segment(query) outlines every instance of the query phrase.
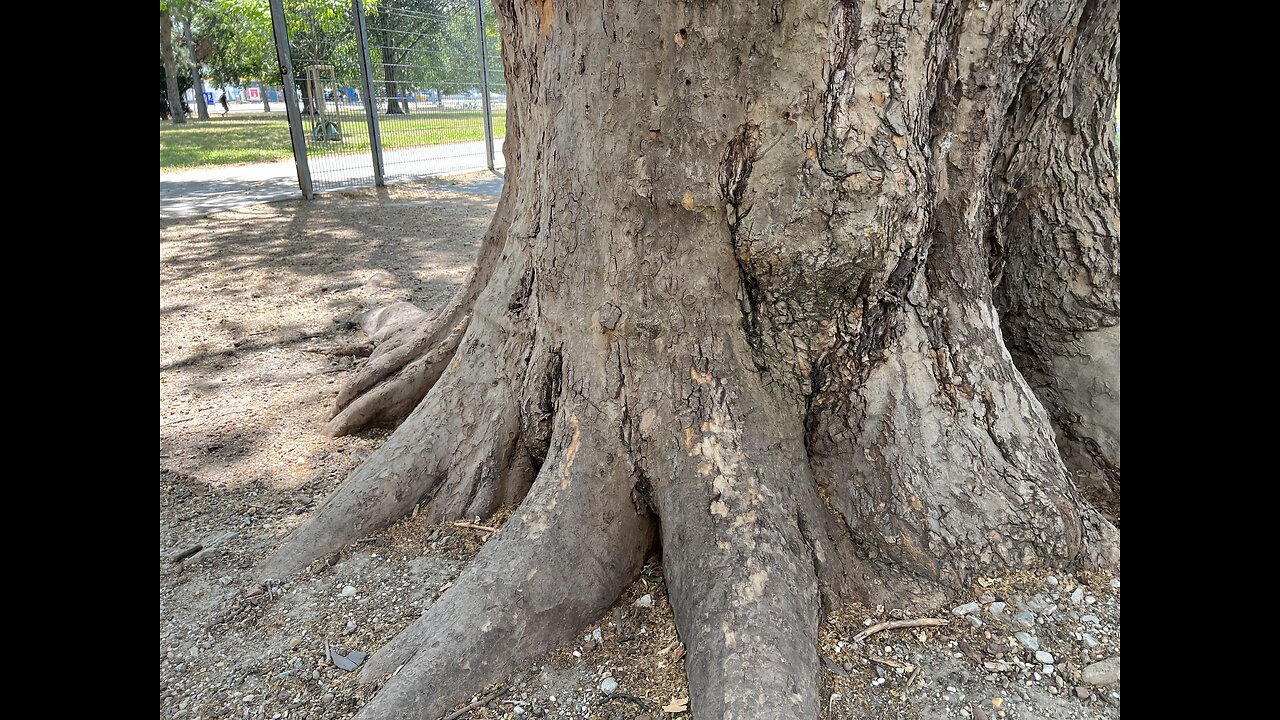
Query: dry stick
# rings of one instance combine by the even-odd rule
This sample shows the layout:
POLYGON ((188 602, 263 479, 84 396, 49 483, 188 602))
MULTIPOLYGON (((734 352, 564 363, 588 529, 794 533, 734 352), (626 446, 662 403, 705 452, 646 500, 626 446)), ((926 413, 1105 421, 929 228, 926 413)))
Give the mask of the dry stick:
POLYGON ((454 521, 452 525, 460 527, 484 531, 491 533, 497 533, 498 528, 491 527, 463 521, 454 521))
POLYGON ((856 643, 873 634, 877 633, 881 631, 909 627, 938 626, 948 625, 949 620, 941 618, 923 618, 912 620, 896 620, 875 624, 854 636, 851 642, 856 643))
POLYGON ((904 687, 904 693, 910 689, 917 676, 919 675, 921 668, 921 664, 917 663, 915 670, 909 679, 904 687))
POLYGON ((495 691, 444 717, 443 720, 456 720, 470 712, 485 705, 496 697, 500 691, 495 691))

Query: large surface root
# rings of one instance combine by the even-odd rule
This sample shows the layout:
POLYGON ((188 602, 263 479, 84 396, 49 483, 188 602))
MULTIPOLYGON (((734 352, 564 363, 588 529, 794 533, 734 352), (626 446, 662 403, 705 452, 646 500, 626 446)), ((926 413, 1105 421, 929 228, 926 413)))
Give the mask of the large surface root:
POLYGON ((473 267, 446 307, 433 315, 397 307, 406 303, 362 313, 361 326, 375 343, 374 352, 352 381, 341 390, 335 401, 333 416, 323 431, 334 438, 374 426, 395 427, 406 418, 428 393, 448 366, 467 330, 476 300, 489 284, 508 234, 496 219, 483 242, 473 267))
POLYGON ((371 427, 394 427, 404 420, 429 392, 451 361, 468 326, 469 317, 458 308, 452 313, 444 315, 420 327, 401 330, 400 344, 384 354, 371 356, 354 381, 340 392, 334 416, 322 431, 333 438, 371 427))
POLYGON ((550 456, 521 507, 445 594, 424 615, 373 656, 360 677, 373 681, 395 673, 357 717, 365 720, 408 717, 432 718, 577 632, 580 627, 598 617, 638 573, 654 544, 653 516, 630 501, 635 476, 617 439, 595 429, 595 419, 567 412, 559 418, 550 456))
POLYGON ((448 370, 436 387, 390 438, 361 465, 316 511, 311 519, 292 533, 278 552, 257 570, 258 580, 281 579, 314 560, 386 526, 410 512, 417 504, 430 502, 432 518, 446 519, 488 513, 504 502, 515 503, 528 487, 530 469, 519 440, 519 421, 514 398, 505 382, 493 380, 505 348, 493 348, 479 342, 467 351, 458 370, 448 370))
POLYGON ((677 626, 686 647, 692 717, 701 720, 736 718, 817 718, 819 704, 817 638, 820 598, 819 576, 840 565, 817 513, 823 512, 806 461, 798 409, 785 410, 750 377, 728 363, 713 362, 677 375, 688 378, 676 392, 671 422, 656 436, 644 466, 654 482, 653 499, 661 519, 665 571, 677 626))

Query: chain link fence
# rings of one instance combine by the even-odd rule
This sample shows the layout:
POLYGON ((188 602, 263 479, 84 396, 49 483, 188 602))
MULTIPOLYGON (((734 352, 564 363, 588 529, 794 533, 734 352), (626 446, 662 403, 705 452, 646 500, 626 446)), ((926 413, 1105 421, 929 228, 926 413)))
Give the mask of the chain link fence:
POLYGON ((501 142, 505 135, 506 86, 501 67, 500 39, 490 3, 482 0, 271 0, 283 78, 295 88, 294 98, 284 97, 290 111, 294 148, 304 195, 322 191, 502 166, 501 142))

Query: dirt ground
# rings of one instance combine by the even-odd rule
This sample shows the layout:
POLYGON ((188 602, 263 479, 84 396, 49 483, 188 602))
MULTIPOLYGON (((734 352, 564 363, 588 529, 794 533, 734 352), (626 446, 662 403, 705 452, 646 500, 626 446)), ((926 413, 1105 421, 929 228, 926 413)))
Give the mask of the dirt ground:
MULTIPOLYGON (((366 341, 347 321, 368 302, 406 299, 426 309, 442 306, 465 273, 497 202, 464 178, 459 185, 433 182, 303 201, 273 203, 160 225, 160 716, 165 719, 243 718, 337 720, 352 717, 373 692, 334 664, 374 652, 433 603, 490 536, 483 530, 410 518, 323 561, 268 594, 247 597, 248 571, 387 437, 383 431, 332 440, 319 434, 335 394, 363 359, 351 351, 366 341)), ((885 620, 918 618, 892 608, 838 608, 820 630, 826 718, 1119 719, 1120 578, 1049 572, 980 579, 969 592, 928 616, 945 619, 946 625, 889 629, 858 639, 857 634, 885 620)), ((683 648, 675 631, 657 556, 614 607, 573 642, 552 652, 493 687, 476 689, 470 718, 688 718, 683 648)), ((499 528, 510 509, 474 523, 499 528)))

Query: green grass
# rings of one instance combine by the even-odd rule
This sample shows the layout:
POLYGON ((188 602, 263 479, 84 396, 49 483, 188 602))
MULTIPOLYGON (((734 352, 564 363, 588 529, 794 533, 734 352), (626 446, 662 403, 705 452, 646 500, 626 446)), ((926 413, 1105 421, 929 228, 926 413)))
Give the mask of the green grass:
POLYGON ((160 123, 160 171, 206 166, 239 164, 288 159, 292 157, 287 119, 282 111, 269 114, 214 116, 208 121, 189 121, 183 125, 175 125, 163 119, 160 123))
MULTIPOLYGON (((166 121, 160 123, 160 171, 291 159, 292 155, 286 114, 283 109, 271 113, 233 114, 223 118, 215 112, 209 121, 189 121, 182 126, 166 121)), ((379 116, 384 149, 484 140, 482 111, 454 110, 417 111, 407 116, 379 116)), ((308 143, 308 152, 315 155, 349 153, 369 150, 367 127, 362 114, 343 110, 341 121, 345 141, 332 143, 308 143)), ((496 137, 505 137, 505 113, 494 113, 494 132, 496 137)), ((310 124, 304 117, 304 128, 310 129, 310 124)))

